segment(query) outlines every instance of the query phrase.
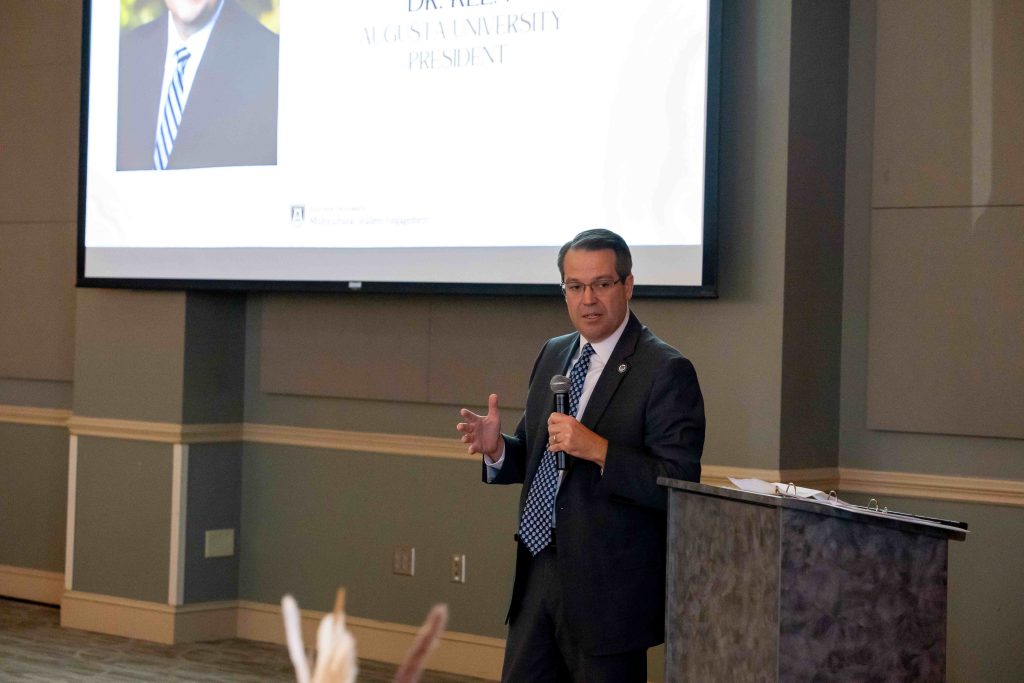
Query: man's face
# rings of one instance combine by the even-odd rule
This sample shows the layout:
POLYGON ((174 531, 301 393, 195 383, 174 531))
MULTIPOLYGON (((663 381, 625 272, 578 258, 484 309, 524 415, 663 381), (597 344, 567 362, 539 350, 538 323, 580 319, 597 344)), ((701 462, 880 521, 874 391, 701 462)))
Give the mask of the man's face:
POLYGON ((166 5, 177 27, 182 34, 187 36, 202 28, 212 16, 221 0, 165 0, 166 5))
MULTIPOLYGON (((612 334, 622 322, 626 316, 633 289, 633 276, 629 275, 625 280, 610 287, 603 293, 597 294, 594 287, 585 287, 582 293, 566 292, 566 302, 570 318, 575 328, 590 342, 600 342, 612 334)), ((612 282, 619 279, 615 269, 615 252, 610 249, 591 251, 570 249, 566 254, 563 263, 565 284, 578 283, 590 285, 603 281, 612 282)))

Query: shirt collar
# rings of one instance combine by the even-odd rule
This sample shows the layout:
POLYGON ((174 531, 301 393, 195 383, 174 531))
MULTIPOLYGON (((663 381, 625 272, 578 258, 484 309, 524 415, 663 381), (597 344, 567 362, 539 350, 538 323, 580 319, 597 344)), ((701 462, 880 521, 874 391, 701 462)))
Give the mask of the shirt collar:
POLYGON ((628 307, 623 320, 614 332, 606 338, 599 342, 590 342, 581 334, 576 352, 573 356, 578 356, 585 344, 591 343, 595 354, 606 364, 623 333, 630 317, 630 313, 628 307))
POLYGON ((218 19, 224 5, 224 0, 221 0, 215 12, 208 22, 199 30, 194 33, 187 39, 183 40, 175 27, 173 19, 168 10, 167 17, 169 53, 173 54, 175 50, 183 46, 187 47, 191 56, 190 60, 197 64, 201 59, 202 55, 205 50, 214 26, 218 19))

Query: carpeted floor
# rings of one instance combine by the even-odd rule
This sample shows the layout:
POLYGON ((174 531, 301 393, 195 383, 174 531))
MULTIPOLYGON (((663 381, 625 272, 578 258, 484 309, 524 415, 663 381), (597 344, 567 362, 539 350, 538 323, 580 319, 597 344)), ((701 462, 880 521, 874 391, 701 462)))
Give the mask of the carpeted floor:
MULTIPOLYGON (((0 682, 26 681, 50 683, 159 681, 232 682, 295 681, 291 666, 283 646, 240 640, 230 640, 169 646, 69 629, 60 629, 58 608, 22 602, 0 599, 0 682)), ((383 663, 361 660, 358 683, 391 682, 395 667, 383 663)), ((421 683, 478 683, 480 679, 428 672, 421 683)))

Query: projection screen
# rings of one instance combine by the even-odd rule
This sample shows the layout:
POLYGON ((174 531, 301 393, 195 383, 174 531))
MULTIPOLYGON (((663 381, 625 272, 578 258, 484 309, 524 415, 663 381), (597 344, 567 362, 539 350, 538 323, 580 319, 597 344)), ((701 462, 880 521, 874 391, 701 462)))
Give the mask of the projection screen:
POLYGON ((633 248, 638 295, 715 297, 717 273, 717 153, 720 8, 717 0, 640 0, 607 4, 568 0, 261 0, 85 1, 79 223, 79 284, 84 286, 515 293, 557 293, 557 248, 581 229, 605 226, 622 234, 633 248))

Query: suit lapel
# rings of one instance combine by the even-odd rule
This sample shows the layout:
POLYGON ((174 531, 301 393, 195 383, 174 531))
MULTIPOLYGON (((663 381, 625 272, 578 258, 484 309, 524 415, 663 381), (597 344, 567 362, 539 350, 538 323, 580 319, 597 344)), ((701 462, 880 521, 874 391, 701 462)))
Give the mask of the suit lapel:
POLYGON ((226 0, 208 39, 207 46, 196 71, 182 117, 169 164, 169 169, 194 166, 194 158, 210 139, 209 134, 204 136, 204 129, 211 128, 211 110, 223 110, 223 83, 217 83, 223 78, 222 53, 232 49, 231 25, 233 20, 233 2, 226 0))
POLYGON ((158 115, 163 106, 166 93, 161 90, 167 46, 167 24, 170 14, 166 19, 135 29, 130 37, 134 48, 121 55, 120 77, 123 81, 119 86, 118 137, 119 141, 118 160, 118 170, 152 170, 158 115))
POLYGON ((579 332, 570 336, 570 343, 562 349, 557 356, 558 364, 556 367, 560 367, 560 373, 564 375, 568 375, 570 367, 571 360, 579 345, 580 339, 579 332))
POLYGON ((143 156, 147 169, 152 169, 158 118, 163 107, 167 93, 161 89, 164 73, 168 36, 167 22, 171 21, 169 11, 165 22, 159 22, 159 36, 155 42, 159 42, 159 49, 153 49, 147 52, 140 71, 146 76, 139 93, 131 93, 130 97, 138 97, 143 110, 142 119, 146 124, 142 126, 143 132, 140 147, 144 152, 143 156))
POLYGON ((593 430, 603 415, 616 391, 630 369, 629 359, 634 354, 643 326, 631 311, 629 320, 620 339, 607 362, 590 397, 584 413, 578 420, 587 428, 593 430))

